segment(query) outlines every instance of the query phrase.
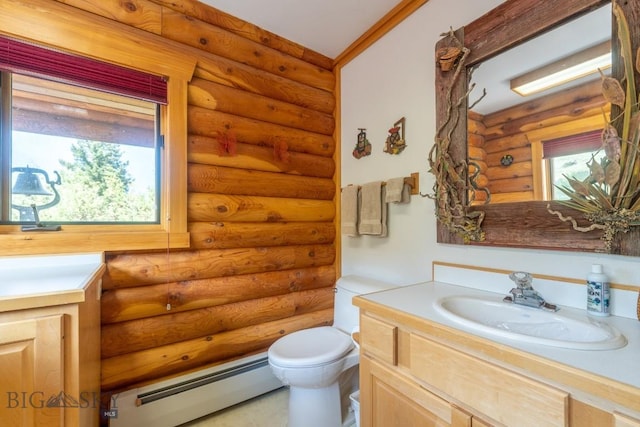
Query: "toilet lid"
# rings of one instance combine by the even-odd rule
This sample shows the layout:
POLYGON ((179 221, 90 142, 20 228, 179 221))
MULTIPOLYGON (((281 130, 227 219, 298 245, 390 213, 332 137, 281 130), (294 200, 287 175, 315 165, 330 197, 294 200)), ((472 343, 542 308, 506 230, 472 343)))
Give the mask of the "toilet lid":
POLYGON ((333 327, 318 327, 294 332, 279 339, 269 348, 268 357, 273 364, 284 367, 309 367, 329 363, 339 359, 353 348, 353 343, 351 339, 348 335, 333 327))

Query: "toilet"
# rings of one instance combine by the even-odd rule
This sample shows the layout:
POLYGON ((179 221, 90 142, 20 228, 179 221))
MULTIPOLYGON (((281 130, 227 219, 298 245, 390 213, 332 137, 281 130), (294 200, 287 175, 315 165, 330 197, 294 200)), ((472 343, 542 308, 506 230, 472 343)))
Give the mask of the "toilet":
POLYGON ((351 304, 354 296, 388 289, 398 286, 370 278, 355 276, 345 276, 337 280, 334 302, 334 320, 332 326, 315 327, 294 332, 279 339, 271 345, 268 351, 268 359, 272 372, 285 386, 289 386, 289 418, 288 427, 338 427, 355 425, 355 416, 350 407, 350 394, 358 390, 358 374, 359 350, 350 335, 359 328, 359 309, 351 304))

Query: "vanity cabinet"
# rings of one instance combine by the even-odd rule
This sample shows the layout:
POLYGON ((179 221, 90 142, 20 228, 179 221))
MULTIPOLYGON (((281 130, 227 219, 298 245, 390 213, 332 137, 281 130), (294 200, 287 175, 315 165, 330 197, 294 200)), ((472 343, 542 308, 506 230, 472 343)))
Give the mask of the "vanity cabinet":
MULTIPOLYGON (((28 301, 16 297, 14 306, 20 309, 6 309, 0 312, 0 423, 3 427, 26 426, 75 426, 90 427, 99 425, 100 389, 100 277, 94 277, 92 281, 82 289, 64 294, 31 296, 28 301)), ((3 306, 11 305, 5 298, 3 306)))
MULTIPOLYGON (((510 365, 508 352, 501 353, 502 359, 494 359, 466 348, 464 335, 450 329, 438 327, 410 316, 397 316, 394 310, 385 307, 378 312, 367 303, 367 309, 361 308, 359 337, 361 349, 360 376, 360 414, 362 427, 393 427, 430 426, 477 427, 500 426, 537 427, 548 426, 595 427, 639 427, 638 421, 628 415, 594 406, 572 395, 569 389, 510 365), (456 340, 449 340, 449 333, 455 334, 456 340)), ((579 392, 583 400, 586 395, 579 392)))
POLYGON ((623 414, 615 413, 613 414, 614 422, 614 427, 640 427, 640 420, 632 418, 623 414))

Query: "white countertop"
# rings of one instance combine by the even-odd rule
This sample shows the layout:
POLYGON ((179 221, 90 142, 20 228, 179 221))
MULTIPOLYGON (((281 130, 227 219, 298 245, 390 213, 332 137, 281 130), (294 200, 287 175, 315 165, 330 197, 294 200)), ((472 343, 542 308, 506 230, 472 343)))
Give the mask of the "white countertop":
POLYGON ((98 276, 102 275, 104 267, 102 254, 74 254, 66 255, 0 257, 0 312, 84 301, 84 289, 98 276))
MULTIPOLYGON (((420 318, 491 340, 529 353, 610 379, 640 389, 640 322, 635 319, 613 316, 596 318, 596 320, 606 323, 620 331, 626 338, 628 342, 626 346, 612 350, 577 350, 541 345, 537 345, 484 333, 457 323, 440 314, 434 307, 434 302, 444 297, 456 295, 463 295, 487 297, 496 297, 500 299, 506 295, 439 282, 425 282, 361 296, 362 298, 420 318)), ((565 313, 574 317, 589 318, 585 310, 561 306, 559 313, 565 313)))

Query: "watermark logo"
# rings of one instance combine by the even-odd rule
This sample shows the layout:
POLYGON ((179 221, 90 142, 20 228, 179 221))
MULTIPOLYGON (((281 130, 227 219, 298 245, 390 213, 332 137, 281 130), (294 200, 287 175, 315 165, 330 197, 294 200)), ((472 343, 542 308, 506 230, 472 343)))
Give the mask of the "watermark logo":
POLYGON ((80 407, 78 400, 62 391, 57 395, 52 396, 47 400, 46 405, 48 407, 80 407))
POLYGON ((80 409, 93 408, 99 408, 101 418, 108 418, 110 419, 118 417, 117 399, 117 394, 111 395, 109 399, 109 405, 105 408, 101 401, 99 392, 81 392, 77 397, 62 391, 47 397, 44 392, 39 391, 29 392, 24 392, 8 391, 6 394, 6 400, 5 407, 9 409, 17 409, 34 408, 38 409, 49 408, 76 408, 80 409))
POLYGON ((6 393, 6 408, 12 409, 35 408, 95 408, 100 406, 100 400, 99 393, 93 392, 81 392, 79 396, 73 396, 61 391, 57 394, 52 395, 47 398, 44 393, 39 391, 29 392, 20 392, 10 391, 6 393))
POLYGON ((115 394, 110 396, 110 403, 109 408, 105 409, 101 409, 101 417, 107 419, 114 419, 118 417, 117 398, 118 396, 119 395, 115 394))

